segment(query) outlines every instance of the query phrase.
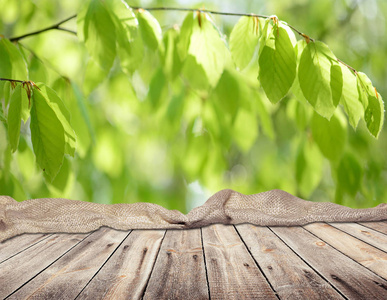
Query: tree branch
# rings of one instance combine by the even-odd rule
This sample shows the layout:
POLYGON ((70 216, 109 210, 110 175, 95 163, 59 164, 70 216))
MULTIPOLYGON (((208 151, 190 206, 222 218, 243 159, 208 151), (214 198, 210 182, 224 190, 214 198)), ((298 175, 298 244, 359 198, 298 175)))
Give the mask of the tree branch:
POLYGON ((35 35, 51 30, 60 30, 76 34, 76 32, 71 30, 60 27, 62 24, 72 19, 76 18, 77 15, 73 15, 63 20, 58 23, 43 29, 29 33, 16 37, 10 38, 10 41, 15 42, 16 42, 24 38, 35 35))
MULTIPOLYGON (((239 16, 256 17, 266 19, 272 18, 273 16, 262 15, 258 14, 250 13, 251 14, 243 13, 237 13, 223 12, 204 9, 187 8, 169 7, 150 7, 146 8, 135 6, 131 6, 132 9, 137 10, 141 9, 149 11, 193 11, 191 12, 198 11, 204 13, 208 13, 212 14, 230 16, 239 16)), ((77 34, 75 31, 61 27, 59 26, 66 22, 77 17, 77 15, 75 14, 63 20, 58 23, 46 28, 19 36, 18 37, 10 38, 10 41, 16 42, 24 38, 42 33, 51 30, 59 30, 68 32, 73 34, 77 34)), ((308 42, 310 41, 314 42, 314 40, 291 25, 287 24, 291 29, 302 37, 308 42)), ((343 64, 356 74, 358 72, 354 68, 345 63, 339 59, 337 59, 338 62, 343 64)))
POLYGON ((4 81, 15 82, 22 83, 26 81, 20 80, 10 79, 4 78, 0 78, 0 81, 4 81))

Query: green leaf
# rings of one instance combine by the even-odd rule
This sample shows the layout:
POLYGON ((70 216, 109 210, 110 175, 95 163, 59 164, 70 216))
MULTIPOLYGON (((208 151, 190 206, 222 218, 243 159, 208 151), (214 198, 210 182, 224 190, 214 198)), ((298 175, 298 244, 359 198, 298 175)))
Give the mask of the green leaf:
POLYGON ((190 41, 192 33, 193 25, 195 17, 193 13, 194 12, 189 12, 185 18, 182 25, 180 32, 179 39, 177 46, 177 50, 181 60, 184 61, 186 58, 188 54, 189 44, 190 46, 190 41))
POLYGON ((257 118, 253 112, 243 109, 239 109, 235 120, 233 126, 233 136, 236 143, 241 150, 246 153, 250 150, 257 138, 258 134, 258 125, 257 118))
POLYGON ((159 68, 155 73, 150 83, 149 88, 148 96, 153 108, 154 109, 155 109, 159 108, 163 100, 164 101, 165 101, 168 82, 167 81, 165 76, 161 68, 159 68))
POLYGON ((11 97, 8 113, 8 137, 12 152, 16 151, 18 147, 20 133, 21 121, 22 99, 22 89, 21 84, 18 84, 15 89, 11 97))
POLYGON ((106 7, 105 1, 99 0, 92 0, 85 3, 78 14, 77 19, 78 30, 77 30, 79 39, 84 42, 91 57, 96 61, 99 66, 105 70, 110 70, 113 64, 116 54, 116 34, 115 25, 109 13, 109 11, 106 7))
POLYGON ((342 92, 343 81, 341 69, 338 65, 335 57, 328 47, 322 42, 317 41, 315 42, 310 42, 304 49, 301 55, 298 71, 298 77, 301 89, 306 99, 313 107, 317 113, 326 118, 330 119, 334 112, 340 100, 342 92))
POLYGON ((362 105, 359 100, 359 96, 357 88, 357 84, 355 75, 345 66, 342 66, 343 82, 343 91, 342 96, 340 102, 343 106, 345 111, 348 116, 349 122, 354 129, 356 128, 358 123, 360 119, 364 114, 364 110, 362 105))
POLYGON ((139 9, 137 14, 137 18, 139 22, 139 27, 141 35, 145 45, 149 47, 150 49, 155 50, 157 49, 159 45, 162 38, 162 31, 160 26, 157 20, 148 11, 141 9, 139 9))
POLYGON ((5 107, 7 107, 9 103, 11 95, 12 88, 11 83, 10 81, 6 81, 4 84, 4 103, 5 107))
POLYGON ((40 90, 35 89, 33 94, 37 94, 41 97, 45 99, 46 103, 48 103, 55 113, 62 126, 64 130, 65 144, 65 153, 74 156, 76 144, 76 139, 74 131, 70 124, 70 114, 63 102, 58 96, 55 91, 41 83, 37 84, 40 90))
POLYGON ((286 29, 285 30, 286 25, 279 23, 272 27, 272 29, 259 56, 259 76, 260 82, 267 96, 272 103, 276 103, 282 99, 288 92, 292 85, 296 75, 296 57, 293 45, 286 29))
POLYGON ((363 171, 361 166, 357 159, 351 154, 345 153, 340 161, 337 171, 338 184, 341 188, 343 190, 353 197, 355 196, 361 185, 363 171))
POLYGON ((168 75, 173 79, 179 75, 182 66, 182 62, 178 53, 178 49, 179 33, 176 28, 170 28, 165 34, 163 40, 164 50, 161 54, 161 58, 163 66, 164 72, 168 75))
POLYGON ((371 134, 376 138, 378 138, 378 136, 382 129, 384 121, 384 103, 380 94, 376 92, 376 97, 370 95, 368 99, 368 105, 364 115, 364 118, 368 129, 371 134))
POLYGON ((21 54, 16 46, 7 39, 0 37, 0 66, 1 64, 0 73, 0 77, 5 78, 20 80, 27 80, 27 66, 21 54))
POLYGON ((299 191, 301 196, 308 199, 319 184, 321 180, 323 172, 323 158, 318 148, 315 143, 310 140, 303 140, 300 145, 298 151, 296 159, 296 179, 299 191))
POLYGON ((309 124, 310 119, 312 115, 313 111, 310 107, 305 105, 295 98, 291 98, 287 103, 286 110, 287 116, 291 119, 296 123, 297 127, 300 131, 304 131, 305 129, 309 124))
POLYGON ((371 95, 375 95, 375 89, 372 84, 371 80, 369 79, 367 75, 361 72, 357 72, 356 75, 357 84, 357 88, 359 95, 359 100, 362 104, 365 110, 368 106, 368 97, 371 95))
POLYGON ((27 91, 24 89, 22 89, 21 92, 21 119, 23 120, 24 124, 27 122, 30 116, 31 99, 28 99, 27 91))
POLYGON ((376 90, 373 86, 367 75, 361 72, 357 72, 357 89, 359 93, 359 99, 365 109, 364 115, 364 119, 366 123, 369 132, 376 138, 377 138, 382 128, 384 121, 384 103, 380 94, 376 90))
POLYGON ((7 121, 4 114, 3 104, 1 100, 0 103, 0 120, 3 124, 3 125, 7 127, 7 121))
POLYGON ((240 94, 240 89, 238 80, 237 75, 233 71, 226 69, 223 73, 214 91, 217 100, 219 104, 220 109, 225 112, 229 115, 234 116, 238 111, 239 100, 243 97, 240 94))
MULTIPOLYGON (((264 102, 261 95, 260 96, 258 92, 253 93, 253 94, 257 99, 255 100, 257 105, 257 111, 259 119, 260 122, 259 122, 264 134, 270 138, 270 139, 274 139, 275 135, 273 123, 271 116, 266 104, 264 102)), ((269 104, 270 104, 268 100, 264 101, 269 104)))
POLYGON ((257 17, 253 17, 243 16, 239 20, 233 29, 230 35, 230 49, 232 57, 237 67, 242 70, 249 64, 253 57, 259 40, 259 36, 260 22, 257 17))
POLYGON ((336 161, 340 158, 345 146, 346 142, 347 132, 345 118, 338 109, 329 121, 315 112, 312 118, 311 128, 314 140, 317 144, 323 155, 327 158, 332 161, 336 161))
MULTIPOLYGON (((198 77, 204 70, 205 77, 203 80, 207 80, 211 86, 215 86, 217 83, 223 71, 225 65, 227 49, 225 43, 221 38, 218 31, 210 19, 208 15, 204 13, 201 13, 196 16, 192 25, 192 32, 189 45, 187 61, 183 67, 185 76, 189 79, 194 78, 199 83, 198 77)), ((207 87, 203 85, 204 86, 196 86, 199 88, 207 87)))
POLYGON ((91 57, 87 63, 83 82, 83 90, 86 95, 88 95, 97 87, 107 78, 109 74, 109 70, 101 68, 91 57))
POLYGON ((117 44, 117 52, 121 62, 121 66, 125 72, 129 73, 133 72, 141 61, 143 50, 141 38, 139 37, 138 30, 138 22, 131 8, 122 0, 111 0, 109 3, 111 16, 116 28, 117 44))
POLYGON ((32 100, 30 130, 31 128, 31 139, 37 163, 52 180, 56 175, 61 167, 65 152, 65 130, 60 120, 51 105, 50 99, 46 98, 39 90, 34 89, 32 100))
POLYGON ((76 149, 79 157, 84 158, 89 147, 92 139, 94 139, 95 134, 91 126, 89 115, 85 103, 86 100, 81 93, 79 89, 74 82, 71 82, 62 77, 60 77, 53 83, 52 87, 56 92, 60 98, 64 100, 66 106, 71 113, 71 123, 72 127, 75 132, 77 145, 76 149))

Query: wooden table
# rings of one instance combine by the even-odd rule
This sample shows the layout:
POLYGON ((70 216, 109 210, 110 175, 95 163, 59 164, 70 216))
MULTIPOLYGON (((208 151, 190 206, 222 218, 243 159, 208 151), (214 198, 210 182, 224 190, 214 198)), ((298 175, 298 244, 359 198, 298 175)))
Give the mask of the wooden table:
POLYGON ((248 224, 236 225, 213 225, 199 229, 183 230, 145 230, 119 231, 104 227, 92 233, 84 234, 25 234, 8 240, 0 245, 0 299, 76 299, 225 299, 387 299, 387 222, 372 222, 368 223, 315 223, 300 227, 261 227, 248 224))

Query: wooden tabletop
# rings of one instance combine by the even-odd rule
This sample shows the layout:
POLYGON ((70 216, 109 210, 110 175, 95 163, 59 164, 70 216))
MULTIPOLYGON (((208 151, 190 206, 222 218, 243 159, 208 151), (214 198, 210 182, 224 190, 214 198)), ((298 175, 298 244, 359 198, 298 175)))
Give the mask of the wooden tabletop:
POLYGON ((94 232, 86 234, 26 234, 12 238, 0 244, 0 299, 106 299, 319 299, 387 299, 387 222, 372 222, 368 223, 315 223, 300 227, 261 227, 248 224, 236 225, 213 225, 199 229, 181 230, 143 230, 119 231, 104 227, 94 232))

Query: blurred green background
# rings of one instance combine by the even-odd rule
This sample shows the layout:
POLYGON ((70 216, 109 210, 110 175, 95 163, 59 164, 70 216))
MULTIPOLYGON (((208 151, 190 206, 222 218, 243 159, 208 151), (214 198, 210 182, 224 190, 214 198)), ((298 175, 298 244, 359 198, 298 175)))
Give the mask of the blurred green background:
MULTIPOLYGON (((126 75, 117 64, 102 83, 90 92, 93 78, 85 78, 85 68, 88 57, 86 49, 76 36, 61 31, 49 31, 20 41, 30 56, 30 80, 46 83, 61 95, 72 116, 72 122, 78 136, 76 158, 66 157, 61 171, 51 184, 36 167, 29 137, 29 124, 22 127, 23 134, 18 151, 10 157, 6 151, 6 137, 0 131, 0 194, 9 194, 18 200, 46 197, 63 197, 101 203, 129 203, 142 201, 157 203, 169 209, 177 209, 185 213, 204 202, 213 193, 224 188, 231 188, 246 194, 255 193, 278 188, 311 201, 331 201, 353 207, 369 207, 387 201, 387 130, 385 126, 377 141, 369 135, 362 120, 356 131, 348 125, 345 152, 352 166, 345 168, 340 162, 331 162, 324 158, 316 147, 307 143, 311 137, 309 122, 310 107, 300 107, 291 94, 275 106, 267 100, 258 83, 247 81, 246 86, 254 85, 254 89, 240 88, 254 118, 250 125, 257 130, 248 130, 249 126, 239 128, 236 134, 228 132, 216 117, 215 109, 207 104, 212 99, 211 92, 194 91, 183 79, 176 81, 167 89, 158 75, 160 56, 157 52, 147 51, 134 74, 126 75), (340 181, 340 169, 351 172, 360 180, 352 180, 354 193, 346 192, 345 182, 340 181), (62 75, 79 87, 79 94, 66 93, 65 82, 62 75), (238 135, 252 142, 246 145, 238 141, 238 135), (190 138, 188 133, 202 132, 197 139, 190 138), (299 119, 296 110, 302 110, 305 121, 299 119)), ((161 6, 203 8, 222 11, 274 15, 310 36, 326 43, 336 56, 359 71, 366 73, 382 96, 387 97, 386 70, 387 39, 386 34, 387 2, 383 0, 255 1, 128 1, 129 5, 146 7, 161 6)), ((21 0, 0 0, 0 33, 9 38, 49 26, 78 12, 83 1, 21 0)), ((181 25, 186 13, 173 11, 152 12, 165 32, 176 24, 181 25)), ((215 22, 227 38, 239 17, 214 16, 215 22)), ((76 31, 76 19, 63 26, 76 31)), ((252 75, 257 70, 251 67, 252 75)))

